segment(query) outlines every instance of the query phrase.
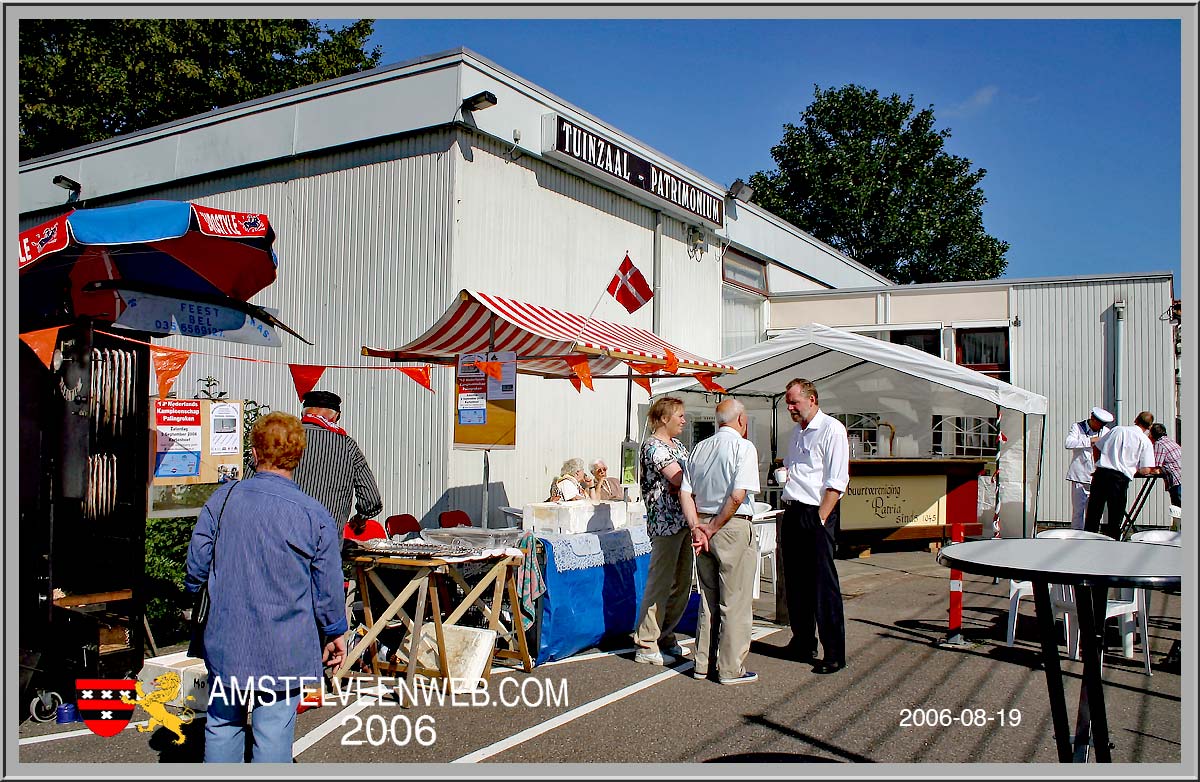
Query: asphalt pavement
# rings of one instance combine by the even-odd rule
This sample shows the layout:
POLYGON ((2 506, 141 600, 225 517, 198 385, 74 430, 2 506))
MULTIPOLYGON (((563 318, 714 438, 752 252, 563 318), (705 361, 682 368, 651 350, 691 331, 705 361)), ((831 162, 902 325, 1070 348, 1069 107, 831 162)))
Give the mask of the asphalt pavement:
MULTIPOLYGON (((525 673, 495 668, 485 700, 477 694, 405 707, 367 695, 309 710, 297 718, 295 773, 323 773, 317 764, 364 764, 353 771, 365 775, 399 773, 395 764, 427 763, 421 774, 487 774, 478 764, 555 764, 529 767, 527 774, 680 774, 679 764, 755 764, 748 773, 724 766, 717 774, 801 774, 793 764, 901 764, 894 768, 860 768, 854 774, 904 773, 909 764, 1014 764, 1005 773, 1023 775, 1057 761, 1031 600, 1022 600, 1014 647, 1005 646, 1009 582, 968 575, 964 577, 963 646, 945 646, 950 574, 928 551, 908 551, 838 561, 847 619, 847 668, 833 675, 816 675, 811 665, 786 659, 781 650, 791 632, 772 623, 774 599, 768 590, 756 604, 756 635, 746 667, 760 675, 756 683, 732 687, 692 678, 690 656, 666 668, 634 663, 628 638, 525 673)), ((1123 658, 1114 637, 1104 661, 1105 694, 1115 764, 1195 763, 1195 747, 1182 748, 1182 680, 1179 667, 1163 661, 1180 632, 1180 595, 1152 591, 1148 600, 1153 677, 1143 674, 1140 643, 1132 660, 1123 658)), ((196 762, 202 757, 202 720, 187 728, 182 746, 165 730, 138 732, 134 724, 113 738, 101 738, 80 725, 37 724, 27 720, 19 728, 18 762, 82 764, 196 762)), ((1083 665, 1066 659, 1063 666, 1067 702, 1073 726, 1083 665)), ((1142 765, 1125 772, 1181 773, 1182 766, 1142 765)), ((953 766, 936 766, 922 775, 949 774, 953 766)))

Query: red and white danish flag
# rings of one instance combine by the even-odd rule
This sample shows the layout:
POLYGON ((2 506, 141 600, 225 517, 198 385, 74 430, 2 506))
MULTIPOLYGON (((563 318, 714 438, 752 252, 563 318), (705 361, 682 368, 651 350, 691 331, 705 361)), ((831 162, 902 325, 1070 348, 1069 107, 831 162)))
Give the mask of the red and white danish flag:
POLYGON ((76 679, 77 708, 87 727, 93 732, 103 737, 111 737, 121 732, 129 723, 135 708, 136 680, 94 679, 76 679), (128 704, 122 700, 122 694, 129 700, 128 704))
POLYGON ((617 272, 612 279, 606 291, 611 295, 630 313, 634 312, 653 298, 653 290, 626 253, 626 255, 617 272))

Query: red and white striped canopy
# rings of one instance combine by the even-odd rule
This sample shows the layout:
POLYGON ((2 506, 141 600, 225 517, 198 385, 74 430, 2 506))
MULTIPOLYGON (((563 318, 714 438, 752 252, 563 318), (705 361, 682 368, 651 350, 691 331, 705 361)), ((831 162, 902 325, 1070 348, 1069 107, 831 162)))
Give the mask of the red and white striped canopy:
POLYGON ((597 319, 589 319, 573 313, 471 290, 463 290, 437 323, 412 342, 392 350, 362 347, 362 355, 384 357, 396 361, 427 361, 452 365, 459 354, 492 351, 517 353, 519 372, 564 378, 573 374, 565 359, 569 356, 587 355, 592 374, 603 374, 627 361, 666 365, 668 350, 675 355, 681 369, 718 374, 736 372, 735 368, 706 359, 672 345, 653 333, 639 328, 597 319))

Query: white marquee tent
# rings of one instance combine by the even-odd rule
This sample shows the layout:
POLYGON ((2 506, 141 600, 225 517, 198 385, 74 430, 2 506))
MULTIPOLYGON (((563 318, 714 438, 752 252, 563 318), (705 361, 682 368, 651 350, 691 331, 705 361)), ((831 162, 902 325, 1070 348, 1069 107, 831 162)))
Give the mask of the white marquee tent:
MULTIPOLYGON (((999 418, 1004 439, 999 450, 1000 534, 1005 537, 1030 537, 1036 530, 1037 502, 1047 398, 912 348, 862 336, 814 323, 792 330, 721 359, 738 370, 721 381, 729 394, 743 400, 748 410, 771 417, 771 442, 757 442, 764 471, 774 453, 780 424, 792 425, 781 400, 789 379, 801 377, 816 383, 822 410, 828 413, 868 413, 894 427, 893 457, 931 456, 934 448, 933 417, 999 418)), ((653 396, 678 393, 712 395, 691 378, 682 377, 652 381, 653 396)), ((985 523, 985 535, 993 528, 985 523)))

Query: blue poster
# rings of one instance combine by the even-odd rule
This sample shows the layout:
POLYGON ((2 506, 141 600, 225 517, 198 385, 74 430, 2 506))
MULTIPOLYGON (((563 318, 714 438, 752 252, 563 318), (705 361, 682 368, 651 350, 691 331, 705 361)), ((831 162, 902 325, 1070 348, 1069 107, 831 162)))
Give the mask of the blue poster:
POLYGON ((198 476, 200 472, 200 452, 186 451, 169 451, 156 453, 155 477, 175 477, 198 476))

